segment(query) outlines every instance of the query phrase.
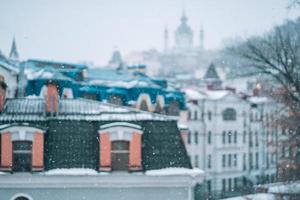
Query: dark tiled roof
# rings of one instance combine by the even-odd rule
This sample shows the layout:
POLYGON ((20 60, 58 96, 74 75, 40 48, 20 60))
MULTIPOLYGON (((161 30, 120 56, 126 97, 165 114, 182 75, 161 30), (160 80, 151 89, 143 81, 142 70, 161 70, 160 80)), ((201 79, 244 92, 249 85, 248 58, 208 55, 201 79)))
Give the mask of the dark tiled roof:
MULTIPOLYGON (((114 105, 86 99, 61 99, 59 102, 59 111, 57 115, 51 118, 54 118, 64 120, 86 120, 90 121, 99 120, 118 120, 122 121, 145 120, 152 120, 167 121, 174 120, 176 118, 147 112, 138 111, 132 108, 114 105)), ((45 112, 45 99, 39 98, 34 99, 26 98, 21 98, 17 99, 7 99, 4 109, 0 116, 0 121, 45 121, 47 118, 45 112)))

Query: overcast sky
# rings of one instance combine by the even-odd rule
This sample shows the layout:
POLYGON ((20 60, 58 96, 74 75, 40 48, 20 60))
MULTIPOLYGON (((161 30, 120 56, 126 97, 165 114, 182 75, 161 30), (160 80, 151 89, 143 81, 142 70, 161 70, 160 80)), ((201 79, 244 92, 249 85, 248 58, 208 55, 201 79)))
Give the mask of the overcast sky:
POLYGON ((89 61, 99 65, 106 64, 115 46, 124 55, 134 50, 142 50, 153 48, 160 50, 163 48, 163 30, 165 26, 169 27, 171 44, 173 44, 174 31, 179 23, 183 8, 185 8, 189 24, 194 31, 194 42, 198 43, 199 28, 203 25, 205 32, 205 48, 214 49, 222 47, 224 39, 239 36, 248 36, 263 33, 275 25, 283 22, 287 19, 294 19, 300 15, 299 10, 286 10, 289 0, 160 0, 0 0, 0 50, 7 55, 10 48, 13 36, 15 35, 19 52, 22 59, 37 58, 72 62, 89 61))

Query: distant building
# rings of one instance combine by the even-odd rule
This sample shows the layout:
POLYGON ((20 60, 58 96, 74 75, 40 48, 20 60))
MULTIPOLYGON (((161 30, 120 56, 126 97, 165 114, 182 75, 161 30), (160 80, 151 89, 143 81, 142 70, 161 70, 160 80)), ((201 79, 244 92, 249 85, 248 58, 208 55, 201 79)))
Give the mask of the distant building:
POLYGON ((200 29, 199 34, 195 34, 191 27, 189 26, 188 22, 188 18, 185 12, 183 12, 178 26, 174 32, 174 37, 171 37, 170 38, 170 33, 169 28, 165 27, 163 34, 163 51, 152 50, 148 50, 140 52, 133 52, 124 58, 125 61, 130 63, 132 57, 134 56, 139 64, 144 64, 148 67, 147 72, 148 74, 158 76, 167 76, 171 77, 176 74, 183 73, 189 73, 199 68, 203 68, 204 66, 208 66, 214 56, 214 52, 207 51, 205 50, 204 39, 204 30, 202 26, 200 29), (171 42, 171 38, 174 38, 171 42), (194 36, 198 35, 198 37, 194 36))
POLYGON ((275 116, 278 115, 280 108, 278 104, 270 99, 265 97, 253 96, 246 96, 242 93, 238 93, 233 89, 222 89, 218 75, 211 64, 206 73, 207 87, 192 89, 194 88, 185 88, 188 111, 188 120, 186 124, 189 130, 185 141, 187 149, 194 167, 198 167, 206 171, 206 197, 218 198, 223 197, 237 196, 249 192, 253 189, 252 185, 273 182, 277 180, 278 146, 281 132, 279 126, 275 124, 275 116))
POLYGON ((186 115, 186 110, 184 94, 162 79, 154 79, 144 74, 143 72, 145 66, 141 65, 135 66, 128 66, 127 70, 105 68, 88 68, 88 66, 80 64, 74 64, 59 62, 54 62, 39 60, 29 60, 20 64, 25 68, 24 72, 27 80, 25 84, 26 89, 25 96, 37 96, 44 97, 44 92, 46 89, 46 84, 50 81, 56 82, 59 88, 59 94, 60 98, 86 98, 114 104, 128 106, 147 111, 176 116, 186 115))
POLYGON ((6 96, 7 98, 11 98, 16 97, 18 89, 17 86, 18 82, 19 70, 18 64, 15 61, 8 58, 0 52, 0 78, 8 87, 6 90, 6 96))

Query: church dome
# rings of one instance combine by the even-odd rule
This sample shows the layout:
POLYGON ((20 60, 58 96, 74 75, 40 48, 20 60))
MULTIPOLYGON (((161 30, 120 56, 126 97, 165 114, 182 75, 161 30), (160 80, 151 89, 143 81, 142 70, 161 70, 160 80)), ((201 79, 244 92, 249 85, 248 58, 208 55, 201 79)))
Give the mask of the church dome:
POLYGON ((188 20, 185 14, 184 12, 181 18, 181 22, 179 26, 176 30, 175 35, 175 43, 176 43, 175 47, 176 49, 181 51, 181 50, 185 51, 192 48, 193 42, 193 32, 192 30, 187 23, 187 19, 188 20))
POLYGON ((187 35, 191 35, 193 34, 192 30, 187 23, 187 19, 188 20, 186 16, 184 14, 181 18, 181 23, 177 29, 176 30, 176 34, 182 35, 189 34, 187 35))

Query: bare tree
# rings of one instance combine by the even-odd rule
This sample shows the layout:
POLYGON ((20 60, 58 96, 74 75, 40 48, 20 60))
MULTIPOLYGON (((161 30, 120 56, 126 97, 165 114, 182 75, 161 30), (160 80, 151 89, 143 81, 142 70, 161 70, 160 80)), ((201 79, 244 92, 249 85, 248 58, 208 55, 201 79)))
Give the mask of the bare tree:
POLYGON ((300 7, 300 0, 290 0, 288 7, 289 9, 297 7, 300 7))
POLYGON ((271 83, 278 83, 272 85, 270 95, 276 99, 279 103, 284 104, 288 111, 287 115, 278 119, 281 125, 286 127, 294 132, 289 138, 290 145, 294 147, 294 157, 291 157, 291 163, 300 166, 299 160, 300 156, 299 148, 300 144, 299 140, 300 130, 300 123, 299 125, 300 117, 300 17, 296 21, 288 21, 283 25, 275 27, 273 30, 261 37, 254 37, 249 39, 234 47, 229 48, 231 52, 243 59, 247 66, 249 66, 255 69, 255 73, 263 74, 271 78, 271 83))

